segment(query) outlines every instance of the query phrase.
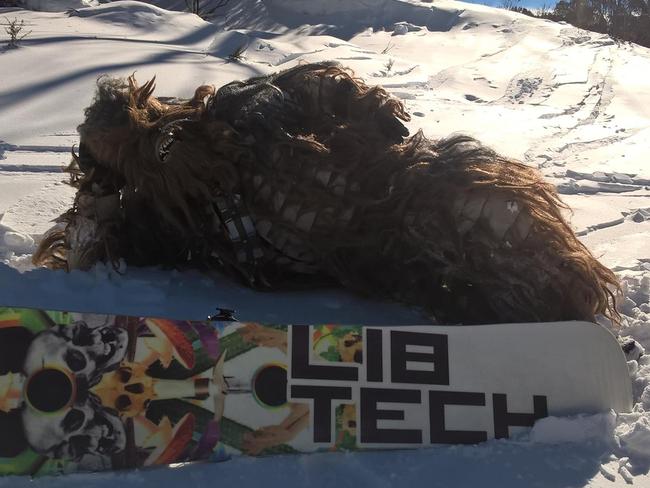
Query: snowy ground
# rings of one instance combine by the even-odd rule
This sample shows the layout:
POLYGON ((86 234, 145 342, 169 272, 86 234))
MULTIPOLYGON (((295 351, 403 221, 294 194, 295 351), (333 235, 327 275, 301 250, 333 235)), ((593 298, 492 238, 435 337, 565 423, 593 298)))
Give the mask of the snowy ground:
MULTIPOLYGON (((646 157, 650 132, 650 50, 575 28, 478 5, 442 0, 430 2, 387 0, 233 0, 211 24, 183 11, 183 0, 158 0, 150 2, 118 1, 86 9, 64 10, 99 3, 92 0, 31 0, 30 5, 52 13, 0 7, 0 18, 24 20, 31 33, 16 50, 0 49, 0 304, 169 316, 202 319, 216 306, 235 308, 240 319, 287 322, 324 321, 379 323, 421 323, 424 319, 414 311, 396 305, 368 302, 336 289, 325 293, 259 294, 193 273, 130 269, 123 276, 101 266, 88 273, 67 274, 31 269, 29 258, 40 235, 71 201, 74 192, 62 182, 61 167, 67 163, 84 107, 90 102, 96 77, 104 73, 125 77, 135 71, 140 81, 158 75, 158 95, 190 96, 197 85, 223 83, 289 67, 301 61, 338 60, 372 83, 381 84, 405 102, 414 119, 409 125, 437 138, 458 131, 471 134, 504 153, 540 168, 573 209, 572 223, 587 246, 618 273, 626 289, 621 336, 632 336, 650 350, 650 166, 646 157), (242 45, 248 47, 241 62, 229 62, 227 57, 242 45)), ((565 487, 650 486, 650 355, 629 362, 635 393, 634 413, 541 421, 529 436, 513 441, 493 441, 477 447, 446 447, 411 453, 324 454, 294 458, 238 459, 225 464, 172 470, 38 480, 0 479, 0 486, 145 486, 206 485, 210 483, 273 486, 389 485, 565 487)))

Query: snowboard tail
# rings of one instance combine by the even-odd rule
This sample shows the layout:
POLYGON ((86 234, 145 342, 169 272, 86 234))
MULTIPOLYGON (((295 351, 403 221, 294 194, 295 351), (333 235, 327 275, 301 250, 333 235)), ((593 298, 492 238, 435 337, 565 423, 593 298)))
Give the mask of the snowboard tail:
POLYGON ((505 438, 545 416, 630 410, 631 386, 623 353, 612 335, 598 325, 580 322, 450 327, 438 326, 369 327, 333 325, 293 326, 240 323, 227 317, 214 321, 185 321, 0 307, 0 474, 48 474, 119 469, 209 460, 218 461, 239 454, 266 455, 338 450, 414 448, 444 443, 476 443, 495 438, 505 438))

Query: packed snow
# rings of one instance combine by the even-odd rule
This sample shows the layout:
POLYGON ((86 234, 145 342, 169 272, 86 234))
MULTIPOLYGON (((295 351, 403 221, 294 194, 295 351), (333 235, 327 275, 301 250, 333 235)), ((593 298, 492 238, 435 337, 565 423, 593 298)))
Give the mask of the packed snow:
POLYGON ((543 487, 587 486, 591 487, 650 486, 650 356, 643 351, 650 348, 650 167, 646 156, 650 134, 650 50, 596 33, 480 5, 450 1, 380 0, 232 0, 208 22, 185 11, 185 1, 23 0, 23 8, 0 8, 0 18, 24 20, 28 35, 12 50, 0 39, 0 305, 167 316, 202 319, 217 306, 235 309, 239 319, 291 323, 322 321, 377 324, 426 323, 417 311, 394 304, 368 301, 341 290, 261 295, 222 279, 189 272, 97 266, 90 272, 65 273, 33 268, 29 259, 41 235, 71 203, 75 191, 63 183, 62 167, 69 161, 70 148, 78 142, 76 128, 92 96, 96 78, 103 73, 125 77, 134 72, 141 82, 157 75, 157 94, 189 97, 198 85, 224 83, 286 68, 301 62, 338 60, 370 83, 381 84, 404 102, 413 117, 409 126, 435 138, 455 132, 469 133, 501 152, 539 168, 572 208, 572 223, 584 243, 620 276, 626 298, 620 304, 622 319, 620 330, 603 321, 625 344, 635 403, 632 412, 543 419, 529 433, 508 441, 493 441, 477 446, 450 446, 416 451, 316 455, 262 459, 238 458, 224 464, 47 479, 0 478, 0 486, 174 486, 189 483, 252 486, 389 486, 393 485, 543 487), (241 59, 229 59, 240 48, 245 50, 241 59))

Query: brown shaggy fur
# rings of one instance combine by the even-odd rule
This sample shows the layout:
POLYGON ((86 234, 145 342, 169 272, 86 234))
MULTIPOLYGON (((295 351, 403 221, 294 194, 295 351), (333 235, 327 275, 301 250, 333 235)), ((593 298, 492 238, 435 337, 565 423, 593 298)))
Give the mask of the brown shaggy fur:
POLYGON ((325 63, 300 66, 268 77, 228 84, 215 93, 211 87, 198 87, 194 99, 183 102, 153 98, 154 80, 139 88, 132 76, 128 81, 100 79, 96 96, 79 128, 81 147, 69 169, 78 192, 73 208, 61 217, 61 224, 44 237, 33 262, 54 268, 86 268, 99 261, 192 266, 220 270, 242 278, 252 286, 270 289, 335 281, 370 296, 390 298, 425 308, 441 323, 475 323, 593 319, 597 313, 616 319, 613 294, 619 286, 613 273, 597 261, 577 238, 560 212, 565 209, 556 192, 535 169, 499 155, 465 135, 432 142, 419 132, 410 138, 400 120, 410 120, 402 104, 380 87, 370 87, 337 64, 325 63), (215 209, 215 200, 225 195, 241 199, 239 209, 254 220, 257 235, 253 240, 264 254, 242 262, 215 209), (175 140, 164 162, 158 155, 161 133, 169 132, 171 126, 175 140))

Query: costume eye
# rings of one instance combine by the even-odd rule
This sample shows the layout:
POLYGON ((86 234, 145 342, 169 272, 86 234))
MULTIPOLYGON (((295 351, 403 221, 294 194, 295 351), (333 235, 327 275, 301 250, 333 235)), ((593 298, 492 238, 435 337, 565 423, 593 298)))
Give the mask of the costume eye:
POLYGON ((132 369, 128 367, 124 366, 125 367, 120 367, 116 372, 119 378, 120 382, 124 383, 128 383, 130 380, 133 374, 132 369))
POLYGON ((101 438, 98 443, 98 451, 101 453, 111 453, 114 448, 114 441, 111 439, 101 438))
POLYGON ((117 334, 113 327, 102 327, 104 328, 100 329, 100 333, 103 342, 112 342, 116 340, 117 338, 117 334))
POLYGON ((87 361, 84 355, 80 351, 73 349, 69 349, 65 354, 64 359, 66 363, 70 368, 74 372, 78 372, 84 369, 87 365, 87 361))
POLYGON ((353 357, 354 362, 357 363, 361 364, 363 362, 362 359, 362 351, 360 350, 356 350, 353 357))
POLYGON ((72 409, 67 413, 62 422, 62 426, 65 432, 75 432, 79 430, 83 426, 85 419, 85 414, 80 410, 76 409, 72 409))
POLYGON ((93 338, 91 330, 83 323, 78 323, 75 328, 72 341, 74 345, 81 346, 91 346, 93 343, 93 338))
POLYGON ((119 411, 125 411, 130 407, 132 403, 128 395, 121 395, 119 396, 118 396, 115 402, 115 408, 119 411))

